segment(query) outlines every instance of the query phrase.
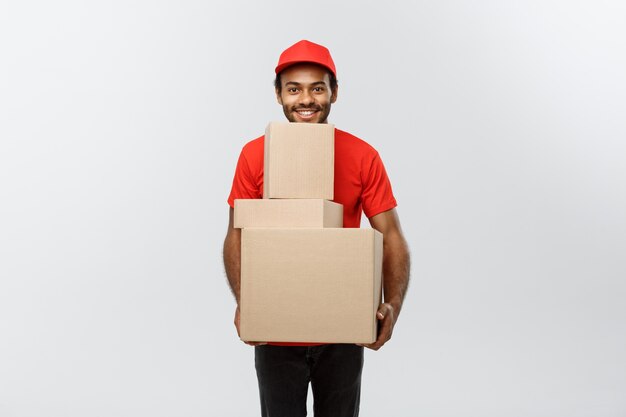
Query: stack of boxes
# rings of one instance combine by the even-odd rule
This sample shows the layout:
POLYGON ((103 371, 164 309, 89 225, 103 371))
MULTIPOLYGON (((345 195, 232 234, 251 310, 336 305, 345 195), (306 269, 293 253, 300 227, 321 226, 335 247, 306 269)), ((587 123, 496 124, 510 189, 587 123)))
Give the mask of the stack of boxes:
POLYGON ((272 342, 335 343, 371 343, 376 340, 377 330, 376 312, 381 298, 382 256, 382 234, 373 229, 343 228, 343 206, 331 201, 334 197, 334 126, 330 124, 270 123, 265 135, 263 199, 235 200, 234 227, 242 228, 241 252, 240 336, 243 341, 272 342))

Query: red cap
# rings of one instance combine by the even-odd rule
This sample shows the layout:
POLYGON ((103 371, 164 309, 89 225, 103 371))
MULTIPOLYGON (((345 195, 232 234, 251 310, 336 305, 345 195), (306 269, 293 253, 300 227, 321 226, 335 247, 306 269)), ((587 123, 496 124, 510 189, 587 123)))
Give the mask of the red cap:
POLYGON ((307 40, 301 40, 288 48, 281 54, 277 65, 275 69, 276 74, 280 73, 284 69, 294 64, 307 62, 321 65, 329 69, 336 78, 336 72, 335 65, 329 51, 326 47, 311 42, 307 40))

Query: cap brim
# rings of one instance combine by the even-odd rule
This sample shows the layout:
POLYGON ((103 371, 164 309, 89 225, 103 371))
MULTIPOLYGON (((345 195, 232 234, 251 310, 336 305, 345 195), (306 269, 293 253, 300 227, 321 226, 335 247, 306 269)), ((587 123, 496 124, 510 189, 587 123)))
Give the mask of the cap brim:
POLYGON ((327 69, 336 77, 336 74, 334 70, 327 65, 321 63, 316 61, 308 60, 296 60, 298 61, 285 62, 275 68, 275 73, 278 74, 289 67, 293 66, 294 65, 304 63, 308 63, 318 65, 323 67, 327 69))

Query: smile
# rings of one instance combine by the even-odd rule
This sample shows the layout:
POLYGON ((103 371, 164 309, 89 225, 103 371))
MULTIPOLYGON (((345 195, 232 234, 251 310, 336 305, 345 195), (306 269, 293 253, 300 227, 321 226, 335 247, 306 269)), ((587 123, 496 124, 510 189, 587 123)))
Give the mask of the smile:
POLYGON ((301 118, 306 119, 312 118, 314 114, 318 112, 318 110, 309 110, 299 109, 301 110, 296 110, 297 113, 301 118))

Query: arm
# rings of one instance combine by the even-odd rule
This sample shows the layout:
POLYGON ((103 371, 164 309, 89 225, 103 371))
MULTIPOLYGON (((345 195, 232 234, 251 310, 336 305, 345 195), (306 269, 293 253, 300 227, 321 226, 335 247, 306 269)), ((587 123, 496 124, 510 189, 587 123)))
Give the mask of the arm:
POLYGON ((398 216, 395 208, 376 215, 369 219, 371 226, 383 234, 383 285, 384 301, 379 307, 376 318, 380 321, 378 339, 372 344, 362 345, 376 351, 385 344, 391 337, 395 323, 401 310, 404 298, 408 287, 410 270, 410 258, 407 244, 401 230, 398 216))
MULTIPOLYGON (((241 257, 241 229, 233 227, 234 210, 230 207, 229 214, 229 224, 223 248, 223 257, 224 265, 229 285, 237 303, 234 321, 238 336, 240 334, 239 330, 240 312, 239 306, 240 298, 241 257)), ((260 345, 266 343, 246 342, 245 343, 252 346, 260 345)))
POLYGON ((230 207, 229 214, 229 224, 223 247, 223 258, 225 270, 230 288, 236 300, 237 306, 239 305, 240 295, 240 266, 241 244, 241 229, 237 229, 233 227, 234 210, 230 207))

